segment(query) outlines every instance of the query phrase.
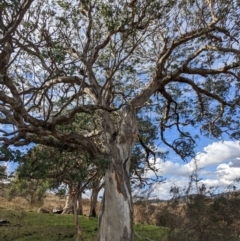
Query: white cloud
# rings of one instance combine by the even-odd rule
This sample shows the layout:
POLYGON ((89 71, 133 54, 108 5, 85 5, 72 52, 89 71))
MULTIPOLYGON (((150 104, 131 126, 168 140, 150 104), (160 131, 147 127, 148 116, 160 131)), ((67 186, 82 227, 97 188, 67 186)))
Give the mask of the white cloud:
POLYGON ((240 168, 238 167, 232 167, 231 162, 227 164, 225 163, 219 165, 216 170, 216 174, 219 180, 228 185, 230 185, 235 179, 240 177, 240 168))
MULTIPOLYGON (((204 168, 211 165, 218 164, 219 164, 226 161, 232 160, 234 161, 239 160, 238 166, 239 164, 240 166, 240 160, 237 158, 240 158, 240 142, 226 141, 224 142, 215 142, 209 145, 204 148, 204 152, 200 153, 197 154, 196 159, 198 163, 198 167, 200 168, 204 168)), ((190 162, 193 163, 193 161, 190 162)))
MULTIPOLYGON (((159 170, 158 173, 160 175, 167 178, 166 182, 161 184, 157 184, 153 186, 154 190, 151 196, 166 199, 170 197, 170 193, 169 193, 171 186, 177 186, 183 189, 188 186, 189 179, 189 175, 195 170, 196 166, 201 169, 198 174, 203 178, 202 182, 208 187, 217 187, 220 189, 224 189, 227 185, 231 185, 235 179, 240 177, 240 142, 226 141, 224 142, 215 142, 205 147, 203 152, 198 153, 195 158, 188 163, 174 162, 170 160, 165 162, 160 159, 158 159, 155 165, 159 170)), ((150 177, 154 175, 150 172, 146 173, 146 177, 150 177)))
POLYGON ((170 191, 171 187, 181 187, 182 190, 188 186, 188 178, 183 177, 179 177, 175 176, 170 178, 164 183, 153 185, 153 191, 151 197, 155 198, 164 199, 169 199, 171 196, 170 191))

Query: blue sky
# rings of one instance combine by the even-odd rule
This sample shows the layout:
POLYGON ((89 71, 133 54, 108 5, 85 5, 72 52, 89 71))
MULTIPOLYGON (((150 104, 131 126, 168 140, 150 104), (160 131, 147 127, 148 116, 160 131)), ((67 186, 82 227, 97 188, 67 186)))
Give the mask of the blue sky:
MULTIPOLYGON (((167 199, 171 198, 169 191, 172 186, 177 186, 184 190, 188 185, 189 177, 195 169, 197 163, 199 170, 199 177, 203 179, 200 183, 206 184, 207 188, 213 187, 217 187, 218 192, 224 191, 227 187, 233 183, 235 179, 240 177, 240 141, 232 141, 228 140, 224 141, 215 141, 212 139, 202 137, 198 140, 198 144, 196 150, 196 155, 195 159, 191 159, 187 162, 185 162, 171 150, 165 161, 158 159, 155 166, 159 169, 158 174, 167 180, 163 183, 153 185, 153 190, 151 194, 152 198, 167 199)), ((9 162, 10 163, 6 163, 9 172, 13 171, 18 164, 9 162)), ((155 177, 152 172, 148 172, 144 177, 155 177)), ((135 190, 132 195, 138 195, 139 190, 135 190)), ((163 147, 160 143, 159 148, 163 147)), ((85 192, 90 196, 89 192, 85 192)), ((99 194, 101 197, 102 193, 99 194)))
MULTIPOLYGON (((198 174, 201 179, 200 184, 204 183, 208 190, 211 186, 217 188, 217 192, 223 192, 229 185, 233 184, 235 179, 240 177, 240 141, 218 141, 214 142, 206 138, 202 138, 197 149, 197 153, 195 158, 187 162, 182 161, 179 157, 172 155, 169 156, 166 161, 159 159, 157 161, 156 166, 159 170, 159 174, 168 179, 164 183, 153 185, 153 189, 151 196, 155 198, 166 199, 170 198, 170 193, 169 193, 171 186, 176 186, 181 188, 182 190, 188 187, 189 177, 193 172, 196 168, 196 164, 200 170, 198 174)), ((150 172, 146 174, 146 177, 151 177, 154 175, 150 172)))

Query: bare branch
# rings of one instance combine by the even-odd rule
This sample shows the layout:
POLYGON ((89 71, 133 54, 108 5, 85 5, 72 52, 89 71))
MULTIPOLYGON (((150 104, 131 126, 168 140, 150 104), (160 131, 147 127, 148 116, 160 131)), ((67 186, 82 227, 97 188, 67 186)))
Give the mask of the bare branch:
POLYGON ((29 8, 33 2, 35 0, 25 0, 21 7, 20 6, 20 11, 17 18, 10 28, 8 30, 7 27, 9 26, 5 26, 5 27, 7 30, 2 38, 0 38, 0 44, 4 43, 8 41, 9 41, 9 39, 11 35, 12 34, 13 34, 21 22, 26 12, 29 8))

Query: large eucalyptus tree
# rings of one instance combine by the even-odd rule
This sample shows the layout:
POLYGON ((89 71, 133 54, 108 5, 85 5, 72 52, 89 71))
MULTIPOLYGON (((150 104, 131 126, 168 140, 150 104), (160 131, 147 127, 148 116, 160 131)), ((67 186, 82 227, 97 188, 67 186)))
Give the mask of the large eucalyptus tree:
POLYGON ((239 1, 189 0, 176 1, 142 0, 108 0, 104 1, 96 0, 50 0, 34 1, 26 13, 20 24, 8 31, 8 27, 23 7, 19 7, 22 1, 4 0, 7 4, 0 5, 0 27, 3 31, 1 54, 4 58, 0 59, 0 98, 1 124, 3 151, 10 145, 23 146, 32 142, 59 147, 68 151, 77 150, 88 154, 90 158, 108 159, 111 163, 105 174, 105 189, 99 221, 98 240, 105 241, 133 240, 132 219, 132 202, 129 178, 130 156, 138 135, 137 114, 147 115, 155 124, 158 120, 161 140, 183 158, 194 154, 195 138, 189 131, 188 126, 198 127, 202 134, 222 138, 227 134, 234 138, 239 138, 239 77, 240 5, 239 1), (67 123, 79 112, 97 115, 99 122, 94 130, 84 129, 80 131, 64 132, 58 127, 67 123), (166 134, 170 129, 177 132, 168 139, 166 134))

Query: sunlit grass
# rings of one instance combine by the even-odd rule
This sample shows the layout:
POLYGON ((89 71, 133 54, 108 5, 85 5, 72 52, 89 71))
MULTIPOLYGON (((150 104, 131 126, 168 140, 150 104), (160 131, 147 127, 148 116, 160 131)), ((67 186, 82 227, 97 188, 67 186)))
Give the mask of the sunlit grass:
MULTIPOLYGON (((11 222, 9 225, 0 227, 0 241, 11 241, 56 241, 60 240, 65 241, 73 241, 76 233, 74 223, 73 215, 63 215, 41 214, 39 213, 0 209, 0 219, 5 219, 11 222)), ((136 233, 135 240, 138 241, 144 240, 145 236, 146 237, 156 241, 160 239, 164 233, 164 229, 155 226, 147 225, 135 225, 134 230, 136 233)), ((85 241, 95 241, 97 232, 97 218, 88 218, 84 216, 79 216, 80 224, 83 230, 83 237, 85 241)))

